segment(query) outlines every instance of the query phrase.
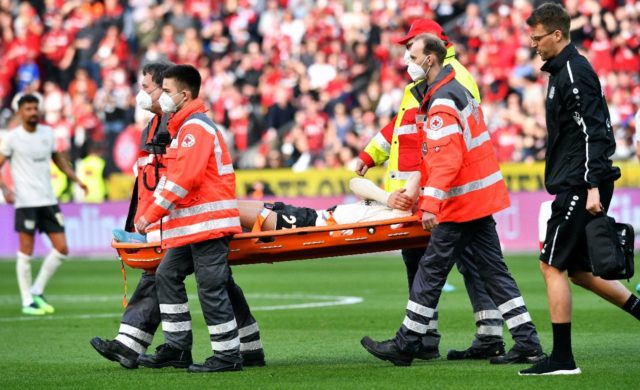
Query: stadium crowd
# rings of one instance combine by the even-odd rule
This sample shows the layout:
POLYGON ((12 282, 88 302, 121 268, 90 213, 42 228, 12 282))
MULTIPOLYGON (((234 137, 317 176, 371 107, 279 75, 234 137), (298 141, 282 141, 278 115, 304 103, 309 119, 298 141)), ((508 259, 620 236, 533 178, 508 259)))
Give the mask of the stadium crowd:
MULTIPOLYGON (((42 95, 43 120, 55 129, 58 151, 69 152, 73 162, 96 150, 106 158, 106 173, 130 172, 146 116, 135 104, 140 66, 149 61, 165 60, 195 65, 203 75, 202 96, 210 106, 210 117, 224 129, 238 169, 292 167, 297 171, 312 167, 350 166, 369 139, 393 117, 409 79, 403 59, 404 47, 393 44, 416 18, 429 17, 440 23, 455 44, 458 58, 472 73, 480 86, 485 116, 501 161, 532 161, 544 159, 546 132, 544 122, 545 75, 540 72, 541 61, 532 52, 525 20, 536 4, 528 1, 338 0, 128 0, 58 0, 28 1, 0 0, 0 130, 16 126, 11 107, 17 93, 36 92, 42 95)), ((599 75, 606 94, 618 145, 615 158, 628 159, 634 155, 633 138, 635 131, 634 115, 640 106, 640 2, 633 0, 568 0, 563 3, 572 16, 572 41, 585 52, 599 75)))

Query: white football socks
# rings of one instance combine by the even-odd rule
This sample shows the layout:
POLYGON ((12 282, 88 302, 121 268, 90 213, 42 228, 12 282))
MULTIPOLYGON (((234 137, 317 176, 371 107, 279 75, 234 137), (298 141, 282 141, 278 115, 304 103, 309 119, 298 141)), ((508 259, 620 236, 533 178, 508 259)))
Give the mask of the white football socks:
POLYGON ((31 284, 32 280, 31 267, 31 261, 32 257, 21 252, 17 252, 16 270, 17 278, 21 296, 23 306, 30 306, 33 302, 32 295, 30 291, 31 284))
POLYGON ((52 248, 51 251, 44 260, 37 277, 35 282, 31 288, 29 292, 33 295, 42 295, 47 284, 50 279, 55 273, 58 268, 67 257, 58 251, 54 248, 52 248))

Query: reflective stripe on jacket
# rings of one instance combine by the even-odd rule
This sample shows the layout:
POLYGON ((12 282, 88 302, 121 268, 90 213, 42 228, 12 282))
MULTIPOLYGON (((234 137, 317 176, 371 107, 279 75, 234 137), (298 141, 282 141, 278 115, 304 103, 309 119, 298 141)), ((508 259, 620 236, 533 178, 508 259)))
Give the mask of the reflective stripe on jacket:
POLYGON ((509 197, 479 104, 455 78, 455 72, 451 66, 446 66, 438 75, 427 91, 425 98, 416 118, 416 123, 424 138, 423 151, 426 173, 423 177, 423 197, 420 204, 420 209, 435 214, 439 222, 465 222, 488 216, 509 206, 509 197))
MULTIPOLYGON (((377 134, 371 140, 359 156, 368 167, 381 165, 388 161, 387 170, 385 175, 384 186, 385 191, 391 192, 405 187, 406 181, 410 174, 421 170, 422 158, 420 152, 421 138, 416 129, 415 115, 424 95, 420 92, 424 88, 423 79, 409 84, 405 87, 403 97, 397 115, 377 134)), ((445 65, 449 64, 455 69, 455 77, 472 95, 480 103, 480 96, 478 87, 470 73, 455 57, 455 49, 452 45, 447 51, 447 55, 444 61, 445 65)))
POLYGON ((413 90, 415 85, 420 84, 422 80, 408 85, 405 89, 398 113, 379 133, 374 136, 359 157, 369 166, 381 165, 388 160, 388 164, 384 180, 385 191, 390 192, 403 188, 410 173, 420 170, 421 158, 419 151, 419 137, 416 129, 415 116, 419 102, 414 94, 417 89, 413 90))
POLYGON ((148 222, 153 223, 163 217, 163 248, 172 248, 230 235, 241 232, 239 216, 235 194, 235 175, 230 156, 222 137, 211 120, 204 114, 205 108, 201 100, 195 99, 171 117, 169 124, 169 131, 173 138, 165 156, 167 172, 160 182, 154 194, 155 200, 144 214, 148 222))

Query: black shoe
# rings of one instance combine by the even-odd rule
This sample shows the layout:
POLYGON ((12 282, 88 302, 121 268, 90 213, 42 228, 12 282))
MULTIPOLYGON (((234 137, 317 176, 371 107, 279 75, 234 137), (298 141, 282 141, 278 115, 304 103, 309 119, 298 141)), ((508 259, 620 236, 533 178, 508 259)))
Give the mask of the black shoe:
POLYGON ((505 354, 504 343, 500 341, 500 342, 493 343, 488 345, 478 347, 472 346, 465 350, 460 351, 458 350, 449 350, 447 354, 447 360, 463 360, 486 359, 499 356, 505 354))
POLYGON ((401 352, 393 340, 389 340, 381 342, 377 342, 366 336, 361 339, 362 346, 371 354, 379 359, 388 361, 397 366, 410 366, 414 356, 401 352))
POLYGON ((523 350, 513 347, 506 354, 499 356, 491 358, 490 361, 491 364, 505 364, 528 363, 533 364, 543 360, 546 356, 539 347, 527 350, 523 350))
POLYGON ((139 367, 137 361, 139 354, 133 350, 127 347, 117 340, 103 340, 99 337, 95 337, 89 341, 90 343, 97 352, 108 360, 119 362, 122 367, 129 369, 135 369, 139 367))
POLYGON ((438 348, 428 348, 422 347, 414 356, 415 359, 427 360, 431 360, 439 358, 440 356, 438 348))
POLYGON ((262 349, 241 353, 241 354, 243 360, 242 367, 261 367, 266 365, 264 353, 263 349, 262 349))
POLYGON ((530 375, 573 375, 580 374, 581 370, 577 367, 573 358, 566 362, 557 362, 552 360, 548 357, 546 357, 531 367, 520 371, 519 375, 523 376, 530 375))
POLYGON ((187 371, 192 373, 201 372, 217 372, 238 371, 242 371, 242 364, 229 362, 218 358, 214 356, 210 356, 203 364, 193 364, 189 365, 187 371))
POLYGON ((175 348, 168 344, 162 344, 156 348, 156 353, 153 355, 144 354, 139 356, 138 361, 139 364, 145 367, 152 368, 162 368, 171 366, 177 368, 187 368, 193 363, 191 351, 187 350, 182 350, 175 348))

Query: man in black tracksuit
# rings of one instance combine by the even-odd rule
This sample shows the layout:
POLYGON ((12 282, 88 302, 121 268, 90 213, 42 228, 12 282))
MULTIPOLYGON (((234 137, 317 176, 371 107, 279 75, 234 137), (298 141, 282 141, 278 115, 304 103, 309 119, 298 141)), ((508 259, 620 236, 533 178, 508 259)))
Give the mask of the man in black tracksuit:
POLYGON ((546 104, 546 121, 548 132, 548 145, 546 154, 545 183, 548 192, 556 196, 552 206, 552 214, 548 222, 546 238, 540 257, 540 267, 546 283, 553 331, 553 351, 549 357, 528 369, 521 371, 521 375, 579 374, 580 370, 575 364, 571 347, 571 294, 565 270, 573 282, 592 291, 640 318, 640 303, 620 282, 604 280, 592 274, 587 250, 584 226, 598 214, 607 210, 612 198, 614 183, 620 176, 620 168, 614 167, 610 158, 615 150, 615 142, 606 101, 598 77, 586 58, 580 54, 569 40, 570 17, 559 4, 546 3, 536 9, 526 21, 531 29, 531 44, 545 63, 542 70, 550 74, 546 104))

